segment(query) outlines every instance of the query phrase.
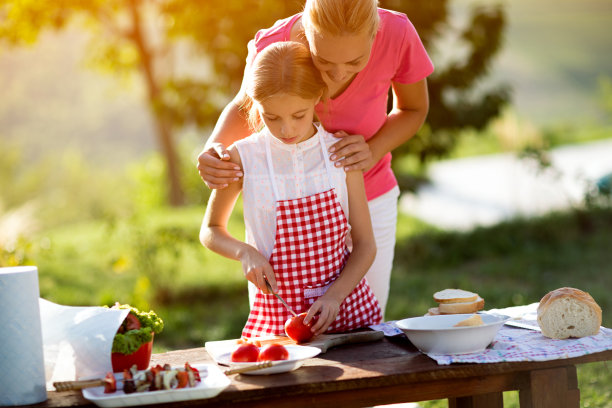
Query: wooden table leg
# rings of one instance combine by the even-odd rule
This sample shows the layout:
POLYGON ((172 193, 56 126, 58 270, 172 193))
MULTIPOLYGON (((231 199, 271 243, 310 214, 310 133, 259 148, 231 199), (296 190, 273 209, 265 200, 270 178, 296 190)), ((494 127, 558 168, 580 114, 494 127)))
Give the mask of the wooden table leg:
POLYGON ((562 367, 532 371, 528 380, 528 388, 519 390, 520 408, 579 408, 580 404, 580 393, 578 387, 576 370, 575 366, 562 367))
POLYGON ((448 402, 449 408, 503 408, 503 392, 496 392, 494 393, 483 394, 467 397, 449 398, 448 402))

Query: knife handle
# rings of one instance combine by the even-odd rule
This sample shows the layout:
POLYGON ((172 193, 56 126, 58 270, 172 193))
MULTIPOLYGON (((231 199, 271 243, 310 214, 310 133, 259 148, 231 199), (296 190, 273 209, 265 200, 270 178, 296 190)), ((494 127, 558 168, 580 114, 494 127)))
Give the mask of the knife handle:
POLYGON ((102 386, 106 384, 107 380, 103 379, 97 379, 93 380, 66 381, 54 382, 53 385, 58 392, 76 390, 82 390, 80 389, 102 386))
POLYGON ((224 374, 228 375, 248 372, 270 367, 273 365, 273 361, 265 361, 259 363, 247 366, 239 367, 232 369, 225 370, 224 374))

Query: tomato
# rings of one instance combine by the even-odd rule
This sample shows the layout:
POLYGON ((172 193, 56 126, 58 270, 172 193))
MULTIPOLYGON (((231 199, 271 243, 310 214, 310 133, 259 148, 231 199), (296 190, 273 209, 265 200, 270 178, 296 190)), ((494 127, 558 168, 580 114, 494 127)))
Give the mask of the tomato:
POLYGON ((279 344, 274 343, 266 346, 259 351, 258 361, 281 360, 286 360, 289 358, 289 354, 287 350, 284 346, 279 344))
POLYGON ((119 333, 124 333, 127 331, 133 330, 137 330, 141 328, 141 324, 137 316, 130 312, 126 317, 122 323, 118 330, 119 333))
POLYGON ((303 320, 308 313, 302 313, 297 316, 294 316, 287 320, 284 327, 286 335, 296 342, 301 343, 309 341, 315 334, 310 330, 314 322, 314 319, 309 322, 308 324, 304 324, 303 320))
POLYGON ((141 324, 137 316, 136 316, 130 312, 125 319, 126 331, 135 330, 137 330, 141 328, 141 324))
POLYGON ((104 393, 112 393, 116 392, 116 379, 112 372, 108 372, 105 377, 104 393))
POLYGON ((178 371, 176 377, 178 381, 177 389, 178 388, 184 388, 188 386, 189 381, 189 377, 188 372, 184 371, 178 371))
POLYGON ((253 344, 258 347, 261 347, 261 342, 258 340, 254 340, 246 337, 242 337, 242 338, 237 340, 237 344, 253 344))
POLYGON ((258 358, 259 354, 259 348, 253 344, 248 343, 246 344, 241 344, 232 352, 231 357, 231 362, 256 362, 258 358))

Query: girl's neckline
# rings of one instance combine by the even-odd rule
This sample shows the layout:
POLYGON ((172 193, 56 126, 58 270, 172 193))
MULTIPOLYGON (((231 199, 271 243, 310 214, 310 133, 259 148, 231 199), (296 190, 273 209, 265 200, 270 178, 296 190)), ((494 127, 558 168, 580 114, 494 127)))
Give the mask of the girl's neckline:
POLYGON ((313 123, 314 128, 315 126, 315 133, 309 138, 299 143, 293 144, 288 144, 284 143, 273 136, 266 127, 265 136, 271 140, 272 145, 279 148, 283 150, 291 151, 300 150, 306 150, 312 148, 318 144, 319 136, 320 131, 321 133, 321 128, 319 124, 313 123))

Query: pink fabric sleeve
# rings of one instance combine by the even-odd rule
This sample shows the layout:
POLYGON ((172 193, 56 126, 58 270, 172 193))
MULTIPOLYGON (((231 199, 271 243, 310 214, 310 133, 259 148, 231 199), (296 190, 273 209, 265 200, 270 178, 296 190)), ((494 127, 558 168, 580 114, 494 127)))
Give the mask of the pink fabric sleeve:
POLYGON ((415 28, 405 15, 401 15, 401 19, 393 20, 402 25, 400 29, 403 33, 402 45, 398 57, 398 68, 396 73, 392 80, 396 82, 407 84, 417 82, 431 74, 434 68, 433 64, 425 49, 419 36, 415 28))
POLYGON ((271 44, 277 42, 290 40, 291 32, 294 23, 302 14, 297 14, 290 17, 276 21, 272 27, 259 30, 253 39, 248 42, 247 47, 248 52, 246 60, 246 65, 247 69, 250 67, 257 54, 271 44))

